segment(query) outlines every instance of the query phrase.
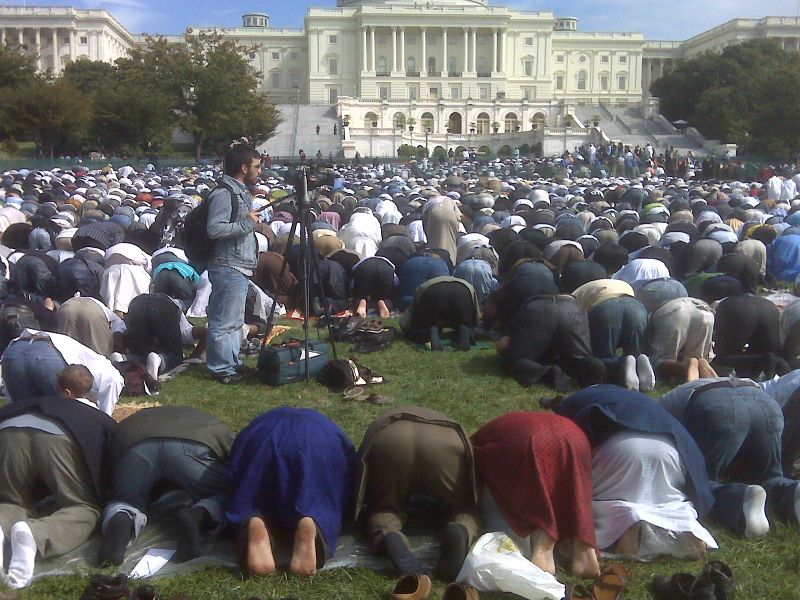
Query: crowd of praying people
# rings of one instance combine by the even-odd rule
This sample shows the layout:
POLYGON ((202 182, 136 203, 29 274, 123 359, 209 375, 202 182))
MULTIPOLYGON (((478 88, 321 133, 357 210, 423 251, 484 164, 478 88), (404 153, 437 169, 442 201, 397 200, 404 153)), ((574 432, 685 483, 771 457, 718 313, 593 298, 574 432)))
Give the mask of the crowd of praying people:
MULTIPOLYGON (((706 523, 748 538, 766 536, 773 522, 799 523, 800 516, 800 345, 800 174, 778 170, 765 173, 760 181, 686 180, 650 171, 638 177, 592 177, 570 170, 569 161, 514 159, 486 163, 362 165, 342 164, 316 168, 310 206, 309 248, 319 268, 310 273, 310 317, 330 313, 385 319, 396 316, 407 339, 431 351, 472 349, 478 339, 493 341, 502 370, 522 386, 545 385, 553 389, 543 411, 500 414, 470 435, 459 422, 432 408, 405 406, 388 410, 371 423, 358 448, 334 421, 314 410, 286 407, 264 412, 237 434, 213 413, 184 405, 145 408, 117 423, 111 416, 132 372, 152 383, 185 362, 203 362, 209 333, 199 319, 206 318, 212 286, 207 271, 185 253, 184 220, 217 186, 219 167, 137 171, 132 166, 0 173, 0 361, 7 404, 0 409, 0 568, 11 587, 26 587, 34 575, 35 559, 64 555, 101 531, 98 564, 118 565, 148 522, 148 506, 159 481, 184 491, 192 500, 177 512, 177 562, 198 558, 210 536, 228 535, 237 540, 243 571, 265 577, 279 569, 277 546, 291 548, 290 573, 312 575, 334 555, 342 529, 359 522, 373 551, 389 560, 396 573, 424 588, 427 576, 455 582, 473 541, 484 531, 504 531, 535 566, 554 575, 557 563, 578 577, 600 577, 599 552, 637 559, 662 554, 697 559, 718 546, 706 523), (414 554, 405 533, 409 499, 420 494, 432 500, 440 515, 440 558, 435 569, 414 554), (676 387, 654 399, 657 384, 676 387), (9 538, 10 556, 2 563, 3 539, 9 538)), ((302 311, 302 258, 295 200, 297 177, 285 166, 272 164, 249 189, 254 209, 265 207, 253 232, 259 260, 248 282, 240 349, 244 356, 258 351, 272 316, 302 311)))

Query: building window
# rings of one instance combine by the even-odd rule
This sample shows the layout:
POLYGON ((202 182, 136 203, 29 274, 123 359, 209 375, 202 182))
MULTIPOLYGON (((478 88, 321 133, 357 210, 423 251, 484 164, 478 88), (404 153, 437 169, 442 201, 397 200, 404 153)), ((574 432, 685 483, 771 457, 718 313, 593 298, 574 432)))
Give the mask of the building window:
POLYGON ((387 75, 386 61, 385 57, 381 56, 377 60, 377 65, 376 67, 377 75, 387 75))
POLYGON ((558 90, 564 90, 564 75, 556 75, 555 80, 555 89, 558 90))
POLYGON ((602 55, 600 58, 601 63, 609 63, 609 56, 607 55, 602 55))
POLYGON ((534 44, 534 38, 532 37, 525 37, 524 40, 524 45, 527 46, 533 46, 534 44))
POLYGON ((485 46, 486 44, 486 37, 478 37, 477 40, 477 42, 479 46, 485 46))
POLYGON ((376 43, 379 45, 386 45, 387 41, 387 36, 385 35, 378 35, 376 38, 376 43))
POLYGON ((271 82, 271 86, 274 88, 279 88, 280 86, 280 73, 276 72, 272 72, 270 76, 271 82))
POLYGON ((88 37, 86 36, 81 36, 80 39, 80 44, 84 45, 88 44, 88 37))
POLYGON ((450 99, 457 100, 461 98, 461 90, 460 86, 450 86, 450 99))
POLYGON ((421 127, 421 131, 425 131, 427 129, 433 131, 435 127, 435 123, 433 113, 427 112, 422 114, 420 121, 421 127))
POLYGON ((609 79, 608 75, 601 75, 600 78, 600 86, 601 90, 606 91, 609 89, 609 79))
POLYGON ((336 88, 333 88, 329 89, 329 103, 332 104, 336 104, 338 100, 338 89, 336 88))
POLYGON ((577 74, 576 81, 576 86, 578 90, 585 91, 587 86, 587 75, 585 71, 582 71, 577 74))
POLYGON ((484 100, 488 100, 489 97, 490 87, 489 85, 480 85, 479 88, 479 99, 484 100))
POLYGON ((438 87, 430 87, 429 90, 429 97, 432 99, 438 99, 439 95, 439 91, 438 87))
POLYGON ((417 86, 409 86, 408 89, 408 98, 412 100, 416 100, 418 97, 418 91, 417 86))
POLYGON ((379 89, 379 95, 380 99, 389 99, 389 86, 380 86, 379 89))
POLYGON ((397 112, 393 117, 393 129, 405 129, 406 119, 405 114, 397 112))
POLYGON ((297 60, 298 58, 298 53, 296 52, 291 52, 290 55, 290 59, 293 60, 297 60))
POLYGON ((621 63, 622 64, 627 63, 627 56, 623 55, 620 55, 619 58, 619 63, 621 63))
POLYGON ((429 57, 427 63, 427 68, 428 72, 435 72, 436 70, 436 61, 435 57, 429 57))
POLYGON ((416 45, 416 35, 407 35, 405 40, 407 45, 416 45))
POLYGON ((562 54, 560 54, 556 56, 556 62, 559 63, 564 63, 565 61, 565 56, 562 54))
POLYGON ((329 35, 329 44, 336 44, 337 42, 337 35, 329 35))
POLYGON ((456 73, 456 57, 452 56, 448 58, 448 72, 451 73, 456 73))
POLYGON ((523 62, 525 76, 533 76, 533 61, 528 59, 523 62))
POLYGON ((622 75, 618 75, 618 82, 617 80, 619 90, 626 90, 627 88, 627 76, 623 74, 622 75))
POLYGON ((516 113, 508 113, 504 119, 504 132, 511 133, 517 131, 519 127, 519 120, 516 113))
POLYGON ((410 72, 416 72, 416 62, 415 57, 411 56, 409 56, 406 60, 406 70, 410 72))
POLYGON ((526 100, 533 100, 535 97, 535 88, 529 87, 524 87, 522 90, 523 94, 523 98, 526 100))
POLYGON ((333 58, 329 59, 329 74, 333 75, 337 75, 338 73, 338 61, 336 58, 333 58))
POLYGON ((297 88, 299 84, 299 78, 297 73, 296 72, 292 72, 291 74, 290 72, 290 87, 295 88, 297 88))
POLYGON ((278 52, 272 52, 271 54, 271 58, 274 60, 279 60, 280 58, 280 53, 278 52))

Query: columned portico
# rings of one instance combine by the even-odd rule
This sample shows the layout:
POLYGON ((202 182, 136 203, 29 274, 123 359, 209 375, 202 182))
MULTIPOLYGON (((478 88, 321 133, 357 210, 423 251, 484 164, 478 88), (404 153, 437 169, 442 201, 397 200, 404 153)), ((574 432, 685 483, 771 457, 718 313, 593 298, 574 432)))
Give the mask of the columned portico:
POLYGON ((447 54, 448 40, 448 32, 447 28, 442 28, 442 60, 441 77, 447 77, 448 71, 448 58, 447 54))
POLYGON ((427 27, 421 27, 421 54, 422 52, 421 60, 422 64, 421 64, 419 69, 421 76, 427 76, 427 63, 428 59, 427 54, 427 27))
POLYGON ((469 71, 471 74, 475 74, 477 71, 477 29, 472 27, 471 32, 471 67, 469 71))

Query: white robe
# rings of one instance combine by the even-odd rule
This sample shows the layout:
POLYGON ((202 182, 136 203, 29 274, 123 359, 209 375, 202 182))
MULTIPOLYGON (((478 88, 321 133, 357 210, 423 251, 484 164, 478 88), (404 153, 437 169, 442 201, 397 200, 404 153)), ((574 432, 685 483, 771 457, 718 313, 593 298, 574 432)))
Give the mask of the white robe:
POLYGON ((124 313, 128 312, 130 302, 138 295, 148 293, 151 283, 151 278, 143 266, 138 265, 122 264, 116 264, 107 268, 102 275, 100 293, 106 305, 110 310, 124 313))

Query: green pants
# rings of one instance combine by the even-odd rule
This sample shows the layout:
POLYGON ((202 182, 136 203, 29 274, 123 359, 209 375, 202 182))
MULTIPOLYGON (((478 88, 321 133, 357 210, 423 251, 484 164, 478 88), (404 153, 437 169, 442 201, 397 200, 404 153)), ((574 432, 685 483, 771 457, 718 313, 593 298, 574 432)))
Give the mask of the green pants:
POLYGON ((0 430, 0 527, 7 538, 14 523, 21 521, 27 522, 33 534, 39 555, 46 558, 67 553, 89 539, 97 524, 100 514, 100 502, 81 450, 72 438, 66 435, 57 435, 29 428, 8 428, 0 430), (49 498, 47 514, 39 514, 33 507, 45 498, 49 498))

